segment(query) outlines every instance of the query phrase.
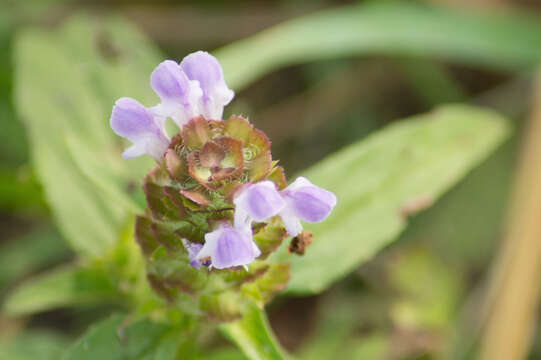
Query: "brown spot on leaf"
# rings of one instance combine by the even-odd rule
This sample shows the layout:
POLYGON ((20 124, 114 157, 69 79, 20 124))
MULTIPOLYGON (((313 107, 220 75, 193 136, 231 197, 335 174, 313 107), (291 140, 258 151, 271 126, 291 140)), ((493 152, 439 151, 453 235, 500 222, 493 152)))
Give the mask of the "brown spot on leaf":
POLYGON ((434 201, 432 197, 423 195, 409 200, 402 205, 400 209, 400 215, 404 220, 431 206, 434 201))
POLYGON ((110 33, 104 30, 101 30, 96 33, 95 40, 96 47, 100 55, 106 60, 110 62, 117 62, 122 57, 122 52, 120 48, 114 43, 110 33))

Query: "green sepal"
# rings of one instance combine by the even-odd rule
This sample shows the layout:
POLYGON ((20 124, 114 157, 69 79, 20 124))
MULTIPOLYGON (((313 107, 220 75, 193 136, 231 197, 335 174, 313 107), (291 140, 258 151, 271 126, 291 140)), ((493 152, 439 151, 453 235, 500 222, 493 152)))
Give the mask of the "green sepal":
POLYGON ((183 247, 181 237, 177 232, 171 232, 169 228, 159 223, 153 223, 150 225, 150 229, 156 241, 163 246, 169 252, 183 251, 183 247))
POLYGON ((192 190, 181 190, 180 192, 184 197, 197 204, 201 207, 206 207, 212 204, 211 200, 208 193, 203 189, 199 188, 196 188, 192 190))
POLYGON ((267 137, 262 131, 255 129, 251 123, 245 118, 238 116, 231 116, 227 121, 225 127, 225 135, 233 138, 242 141, 243 145, 243 155, 249 181, 255 182, 264 179, 269 173, 271 166, 272 158, 270 150, 271 143, 267 137))
POLYGON ((211 169, 217 167, 219 167, 222 161, 225 157, 226 153, 222 146, 217 143, 213 141, 207 141, 203 146, 199 153, 199 161, 201 166, 207 168, 211 169))
POLYGON ((248 305, 248 299, 244 298, 238 291, 225 291, 218 294, 212 295, 205 295, 201 297, 200 304, 201 309, 208 320, 219 322, 229 322, 241 319, 243 313, 248 305))
POLYGON ((233 286, 240 286, 245 283, 254 281, 260 277, 266 272, 267 272, 270 266, 262 261, 256 260, 249 265, 248 266, 248 271, 241 267, 235 270, 225 270, 222 275, 222 278, 229 284, 233 284, 233 286))
POLYGON ((140 215, 136 217, 135 226, 135 238, 137 242, 146 256, 150 256, 160 245, 155 238, 151 228, 152 221, 148 217, 140 215))
POLYGON ((254 241, 261 251, 260 259, 265 259, 268 255, 278 248, 287 236, 287 232, 283 226, 281 220, 276 217, 272 219, 265 225, 256 232, 253 237, 254 241))
POLYGON ((206 142, 212 139, 211 129, 207 120, 204 117, 200 116, 190 120, 187 124, 183 126, 181 135, 183 140, 184 145, 191 150, 198 150, 202 148, 206 142))
POLYGON ((267 179, 273 181, 279 190, 282 190, 287 187, 287 182, 285 174, 285 172, 282 166, 277 166, 277 161, 273 161, 271 168, 271 170, 268 175, 267 179))
POLYGON ((180 182, 184 181, 188 173, 188 168, 185 159, 180 156, 175 150, 169 148, 165 155, 165 165, 170 177, 176 181, 180 182))
POLYGON ((163 249, 157 249, 147 263, 147 269, 148 275, 153 277, 153 281, 165 289, 169 290, 173 290, 172 295, 177 291, 184 293, 194 294, 204 289, 207 283, 208 278, 204 272, 197 269, 190 265, 187 253, 183 250, 172 254, 167 252, 163 249))
POLYGON ((249 283, 245 283, 242 287, 242 292, 251 298, 262 308, 267 303, 279 292, 285 289, 290 279, 290 264, 272 264, 264 274, 253 282, 249 283))

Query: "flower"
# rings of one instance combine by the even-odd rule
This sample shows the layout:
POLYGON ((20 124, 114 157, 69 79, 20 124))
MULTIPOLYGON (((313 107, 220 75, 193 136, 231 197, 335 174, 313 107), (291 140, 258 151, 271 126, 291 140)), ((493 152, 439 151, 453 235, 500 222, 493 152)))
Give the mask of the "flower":
POLYGON ((314 185, 307 179, 303 177, 299 177, 285 189, 280 192, 287 205, 279 212, 289 236, 297 236, 302 230, 301 220, 311 223, 322 221, 329 216, 337 201, 336 197, 333 193, 314 185))
POLYGON ((155 116, 166 119, 164 118, 171 117, 180 128, 192 118, 200 114, 199 103, 203 94, 198 81, 189 79, 177 62, 170 60, 165 60, 157 66, 151 75, 151 86, 161 99, 161 103, 151 109, 155 116))
POLYGON ((197 256, 203 247, 203 244, 192 242, 189 241, 183 238, 182 243, 185 249, 188 253, 188 256, 190 261, 190 265, 194 267, 199 269, 201 265, 201 262, 197 260, 197 256))
POLYGON ((114 106, 110 120, 110 126, 116 134, 125 138, 131 141, 133 145, 124 151, 122 155, 126 159, 134 158, 146 154, 151 156, 160 161, 168 146, 170 141, 163 128, 163 123, 159 123, 153 116, 150 111, 134 99, 124 97, 117 100, 114 106))
POLYGON ((201 115, 208 119, 221 120, 224 106, 228 104, 234 98, 234 92, 230 89, 226 85, 221 66, 215 57, 204 51, 198 51, 186 56, 179 65, 190 80, 194 80, 198 81, 202 91, 201 104, 201 115))
POLYGON ((238 192, 234 198, 235 210, 234 221, 235 227, 249 226, 251 221, 262 222, 278 214, 284 207, 286 203, 276 189, 275 184, 271 181, 267 180, 245 186, 238 192))
POLYGON ((205 243, 203 247, 197 255, 196 260, 202 262, 210 258, 211 266, 219 269, 223 269, 238 266, 245 266, 250 263, 262 253, 252 239, 251 229, 247 227, 241 228, 236 228, 232 227, 227 223, 220 223, 215 230, 205 235, 205 243))

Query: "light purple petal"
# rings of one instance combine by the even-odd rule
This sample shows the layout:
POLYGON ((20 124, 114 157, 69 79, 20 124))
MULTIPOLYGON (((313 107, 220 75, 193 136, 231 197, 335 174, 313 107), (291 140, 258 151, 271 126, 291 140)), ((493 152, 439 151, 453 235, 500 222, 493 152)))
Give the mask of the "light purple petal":
POLYGON ((201 262, 197 260, 197 256, 200 252, 203 247, 203 244, 191 242, 185 239, 182 239, 182 243, 185 249, 188 253, 188 258, 189 256, 190 263, 193 267, 200 268, 201 264, 201 262))
POLYGON ((165 60, 157 66, 151 75, 151 85, 154 90, 160 97, 164 101, 175 101, 184 104, 188 103, 189 84, 189 80, 182 70, 179 64, 171 60, 165 60))
POLYGON ((238 195, 234 198, 235 207, 235 227, 242 226, 252 221, 262 222, 278 214, 283 209, 286 204, 284 200, 278 192, 274 183, 270 181, 263 181, 258 183, 249 185, 242 189, 238 195))
POLYGON ((124 158, 131 158, 147 154, 159 161, 168 147, 169 141, 163 130, 159 124, 149 111, 145 107, 135 100, 130 98, 120 98, 114 105, 110 121, 111 127, 116 134, 129 140, 134 144, 123 153, 124 158))
POLYGON ((333 193, 314 185, 305 178, 304 177, 300 177, 294 182, 281 192, 288 204, 288 206, 298 218, 308 222, 319 222, 327 218, 336 204, 336 197, 333 193))
POLYGON ((165 60, 157 66, 151 75, 151 85, 154 90, 160 97, 163 102, 152 109, 155 115, 162 117, 171 117, 177 124, 180 128, 192 118, 200 114, 200 105, 203 93, 197 81, 190 80, 183 71, 179 64, 171 60, 165 60))
POLYGON ((312 223, 321 221, 328 217, 337 202, 336 196, 330 192, 314 185, 310 181, 303 177, 299 177, 285 189, 280 192, 286 202, 286 205, 280 214, 287 231, 290 236, 297 236, 302 230, 302 226, 299 219, 312 223))
POLYGON ((234 98, 234 92, 230 89, 226 85, 221 66, 215 57, 206 52, 198 51, 188 55, 182 60, 180 65, 182 69, 186 74, 190 80, 197 80, 203 92, 201 108, 202 114, 209 119, 221 120, 223 112, 223 107, 229 103, 234 98))
POLYGON ((197 260, 202 261, 210 257, 212 266, 218 269, 230 268, 230 267, 247 265, 254 261, 261 253, 253 241, 251 231, 247 228, 240 229, 234 228, 227 224, 220 226, 212 232, 205 235, 205 244, 197 256, 197 260))
POLYGON ((279 214, 282 219, 288 235, 293 237, 298 235, 302 230, 303 228, 298 217, 296 215, 292 209, 286 206, 279 214))

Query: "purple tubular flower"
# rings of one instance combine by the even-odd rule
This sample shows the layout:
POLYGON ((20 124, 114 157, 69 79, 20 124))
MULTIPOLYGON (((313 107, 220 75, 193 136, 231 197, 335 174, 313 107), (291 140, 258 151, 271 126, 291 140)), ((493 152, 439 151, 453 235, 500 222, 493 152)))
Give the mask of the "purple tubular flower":
POLYGON ((183 71, 179 64, 171 60, 165 60, 157 66, 151 75, 151 86, 161 99, 161 103, 152 109, 155 115, 162 118, 171 117, 180 128, 192 118, 200 113, 198 107, 203 94, 198 82, 189 79, 183 71))
POLYGON ((314 185, 307 179, 303 177, 299 177, 285 189, 281 191, 281 193, 286 202, 286 207, 279 213, 290 236, 296 236, 303 230, 299 220, 303 220, 310 223, 320 222, 329 216, 337 201, 336 197, 333 193, 314 185))
POLYGON ((226 223, 222 223, 215 230, 205 235, 205 243, 203 247, 196 257, 197 261, 202 262, 209 258, 211 262, 211 266, 220 269, 228 268, 236 266, 246 266, 255 260, 261 253, 257 245, 253 242, 250 228, 234 228, 226 223))
POLYGON ((206 52, 198 51, 188 55, 182 60, 180 65, 183 70, 189 79, 198 81, 203 93, 201 101, 201 109, 202 115, 208 119, 221 120, 224 106, 228 104, 234 97, 234 92, 230 89, 226 85, 221 66, 215 57, 206 52))
POLYGON ((160 161, 169 144, 169 140, 162 126, 153 116, 148 109, 135 100, 130 98, 120 98, 114 105, 110 121, 110 126, 116 134, 131 141, 133 145, 123 152, 123 157, 126 159, 137 157, 146 154, 151 156, 160 161))
POLYGON ((277 191, 274 182, 266 180, 255 184, 251 184, 243 188, 234 198, 235 210, 235 215, 234 219, 235 227, 249 226, 251 221, 262 222, 278 214, 284 207, 287 204, 277 191))
POLYGON ((182 238, 182 243, 185 249, 188 253, 188 256, 190 261, 190 265, 198 269, 199 269, 202 263, 201 262, 197 260, 197 256, 203 247, 203 244, 187 241, 189 240, 183 239, 182 238))

